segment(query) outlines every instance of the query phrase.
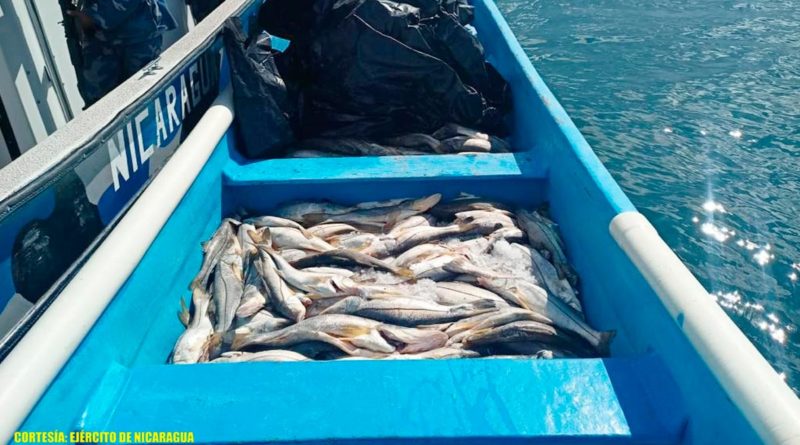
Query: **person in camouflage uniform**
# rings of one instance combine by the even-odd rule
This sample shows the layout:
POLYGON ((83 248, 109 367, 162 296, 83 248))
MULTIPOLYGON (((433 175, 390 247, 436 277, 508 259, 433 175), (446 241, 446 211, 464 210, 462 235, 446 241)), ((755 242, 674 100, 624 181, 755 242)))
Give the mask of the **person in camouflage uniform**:
POLYGON ((78 22, 83 31, 84 39, 82 43, 83 61, 82 73, 84 81, 80 91, 87 108, 158 56, 162 48, 162 32, 176 28, 177 24, 165 5, 164 0, 87 0, 81 9, 69 12, 78 22))

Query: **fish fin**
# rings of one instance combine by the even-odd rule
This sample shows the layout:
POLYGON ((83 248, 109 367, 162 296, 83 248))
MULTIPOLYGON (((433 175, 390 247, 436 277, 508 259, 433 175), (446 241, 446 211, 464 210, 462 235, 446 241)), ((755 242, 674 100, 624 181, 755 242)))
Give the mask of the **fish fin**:
POLYGON ((436 330, 425 330, 410 328, 405 328, 387 325, 382 325, 377 327, 381 335, 387 339, 404 345, 399 351, 402 353, 415 353, 424 352, 444 346, 449 338, 446 333, 436 330))
POLYGON ((183 298, 180 298, 180 303, 181 309, 178 313, 178 317, 180 321, 185 327, 189 327, 190 317, 190 313, 188 308, 183 298))
POLYGON ((442 197, 441 193, 437 193, 427 197, 419 199, 413 202, 411 206, 412 209, 419 212, 423 212, 428 210, 440 202, 442 197))
POLYGON ((344 326, 341 330, 341 335, 338 335, 336 338, 346 341, 351 338, 352 338, 367 334, 371 331, 371 328, 359 326, 344 326))
POLYGON ((394 273, 400 277, 407 279, 410 281, 412 280, 416 281, 416 274, 409 268, 404 267, 400 267, 393 271, 394 273))
POLYGON ((491 328, 485 328, 481 329, 473 330, 468 330, 463 333, 469 333, 463 336, 461 340, 461 344, 465 347, 469 347, 471 343, 472 337, 478 337, 487 333, 491 331, 491 328))
POLYGON ((475 309, 497 309, 501 307, 497 301, 489 299, 485 299, 483 300, 479 300, 469 304, 475 309))
POLYGON ((303 306, 308 307, 313 303, 312 299, 304 295, 298 295, 297 297, 303 305, 303 306))
POLYGON ((342 339, 338 338, 323 332, 319 332, 315 335, 317 335, 318 339, 338 348, 350 355, 356 355, 360 350, 360 349, 348 343, 342 339))
POLYGON ((255 244, 263 244, 264 237, 263 235, 263 231, 259 230, 248 230, 246 233, 254 243, 255 244))

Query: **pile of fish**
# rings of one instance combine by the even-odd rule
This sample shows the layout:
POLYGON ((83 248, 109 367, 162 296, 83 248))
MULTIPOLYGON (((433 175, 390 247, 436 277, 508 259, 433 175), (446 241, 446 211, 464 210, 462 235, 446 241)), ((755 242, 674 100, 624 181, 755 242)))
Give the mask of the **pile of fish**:
POLYGON ((438 194, 418 199, 399 199, 348 206, 325 202, 292 203, 275 210, 274 215, 225 220, 203 247, 204 258, 200 271, 191 283, 192 311, 184 305, 180 314, 186 329, 176 342, 171 359, 173 363, 367 359, 445 358, 520 355, 542 358, 606 356, 614 332, 600 332, 587 325, 575 287, 577 278, 567 261, 554 224, 538 212, 519 209, 513 212, 504 205, 466 194, 445 203, 438 194))
POLYGON ((306 157, 369 156, 391 156, 437 154, 498 153, 509 153, 511 149, 507 141, 502 138, 459 125, 451 123, 443 126, 429 135, 422 133, 413 133, 387 138, 373 140, 354 138, 310 138, 297 141, 288 152, 287 157, 306 157))

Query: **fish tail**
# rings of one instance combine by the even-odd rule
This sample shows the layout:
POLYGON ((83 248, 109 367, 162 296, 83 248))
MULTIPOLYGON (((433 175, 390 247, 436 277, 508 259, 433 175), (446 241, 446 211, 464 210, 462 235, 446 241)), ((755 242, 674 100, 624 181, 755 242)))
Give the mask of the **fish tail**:
POLYGON ((233 337, 230 348, 233 350, 239 350, 249 345, 249 337, 251 336, 251 332, 236 332, 233 337))
POLYGON ((261 244, 263 240, 263 233, 259 233, 259 231, 257 230, 247 230, 247 234, 250 238, 255 244, 261 244))
POLYGON ((190 313, 188 308, 183 298, 180 298, 180 303, 181 309, 178 313, 178 317, 180 321, 185 327, 189 327, 190 317, 190 313))
POLYGON ((489 333, 491 329, 487 328, 482 328, 484 329, 468 330, 464 332, 465 335, 460 339, 464 347, 468 347, 472 344, 475 339, 479 339, 480 337, 485 335, 489 333))
POLYGON ((209 336, 205 344, 203 356, 206 359, 200 361, 208 361, 212 360, 220 355, 222 351, 221 346, 223 342, 223 333, 219 332, 216 332, 209 336))
POLYGON ((608 331, 600 332, 597 348, 598 351, 601 356, 608 356, 610 353, 610 346, 611 342, 616 335, 616 330, 612 330, 608 331))
POLYGON ((304 226, 312 226, 317 225, 321 223, 326 219, 327 215, 324 213, 317 212, 319 213, 308 213, 302 216, 302 222, 304 226))

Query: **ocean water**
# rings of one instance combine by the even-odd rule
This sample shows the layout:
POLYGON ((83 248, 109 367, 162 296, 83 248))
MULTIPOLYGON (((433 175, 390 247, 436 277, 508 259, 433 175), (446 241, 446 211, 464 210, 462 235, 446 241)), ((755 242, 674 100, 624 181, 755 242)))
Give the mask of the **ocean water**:
POLYGON ((716 0, 496 0, 532 62, 623 189, 730 316, 795 390, 800 389, 800 161, 800 4, 795 0, 720 1, 716 0))

